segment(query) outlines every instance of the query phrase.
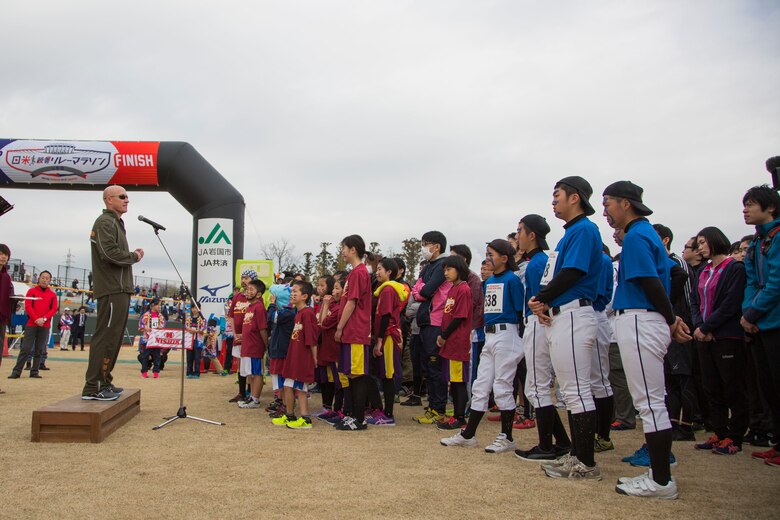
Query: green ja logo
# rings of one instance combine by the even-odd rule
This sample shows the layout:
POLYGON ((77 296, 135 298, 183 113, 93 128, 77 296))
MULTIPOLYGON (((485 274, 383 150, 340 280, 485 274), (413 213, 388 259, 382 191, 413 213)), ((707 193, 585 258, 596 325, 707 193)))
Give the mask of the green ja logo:
POLYGON ((202 237, 198 237, 198 244, 218 244, 222 240, 230 246, 231 242, 227 234, 224 229, 222 229, 219 223, 217 223, 206 238, 202 237))

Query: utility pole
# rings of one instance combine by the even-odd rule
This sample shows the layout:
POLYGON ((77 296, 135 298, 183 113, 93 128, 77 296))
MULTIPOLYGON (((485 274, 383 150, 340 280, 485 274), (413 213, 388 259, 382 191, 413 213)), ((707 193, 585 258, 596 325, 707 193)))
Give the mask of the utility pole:
POLYGON ((76 256, 71 253, 70 247, 66 256, 66 269, 65 278, 64 282, 60 281, 64 286, 68 286, 69 274, 70 269, 76 256))

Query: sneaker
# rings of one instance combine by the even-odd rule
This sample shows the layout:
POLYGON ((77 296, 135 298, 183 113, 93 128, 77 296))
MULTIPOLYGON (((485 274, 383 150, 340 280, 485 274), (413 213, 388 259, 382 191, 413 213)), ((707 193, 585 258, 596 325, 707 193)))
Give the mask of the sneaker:
POLYGON ((523 419, 519 415, 515 420, 513 424, 513 429, 532 429, 536 427, 536 423, 534 419, 523 419))
POLYGON ((564 456, 568 454, 570 454, 572 446, 570 445, 559 445, 555 444, 554 446, 553 444, 553 449, 556 455, 556 459, 564 456))
POLYGON ((691 428, 694 433, 703 433, 707 430, 706 429, 703 423, 694 422, 691 424, 691 428))
POLYGON ((514 451, 516 448, 515 442, 507 439, 506 434, 500 433, 493 442, 485 448, 485 452, 490 453, 500 453, 508 451, 514 451))
POLYGON ((39 368, 39 370, 49 371, 50 369, 49 367, 41 365, 39 368))
POLYGON ((452 430, 460 430, 466 426, 466 422, 458 420, 454 417, 450 417, 446 420, 436 424, 437 429, 445 431, 452 430))
MULTIPOLYGON (((636 467, 650 467, 650 460, 649 451, 645 450, 645 452, 632 458, 629 462, 630 465, 636 467)), ((670 466, 676 466, 676 459, 673 453, 670 452, 669 458, 669 462, 670 466)))
POLYGON ((614 450, 614 445, 612 441, 601 438, 598 434, 596 434, 594 444, 594 452, 598 453, 611 450, 614 450))
POLYGON ((367 430, 367 424, 365 420, 360 424, 355 418, 349 416, 345 416, 341 422, 335 425, 335 429, 342 431, 352 431, 367 430))
POLYGON ((572 465, 571 458, 577 459, 569 453, 567 453, 556 459, 546 462, 541 465, 542 470, 546 472, 567 464, 572 465))
POLYGON ((280 426, 286 425, 288 422, 288 417, 284 414, 283 414, 278 417, 272 419, 271 421, 273 425, 280 426))
POLYGON ((159 377, 159 373, 158 372, 154 372, 153 374, 153 378, 156 379, 160 378, 159 377))
POLYGON ((714 447, 713 446, 712 452, 716 454, 723 455, 732 455, 742 451, 742 447, 735 444, 732 439, 727 437, 714 447))
POLYGON ((261 407, 261 404, 259 400, 249 399, 251 400, 239 402, 238 407, 244 409, 256 409, 261 407))
MULTIPOLYGON (((265 409, 266 412, 273 412, 277 411, 279 407, 283 405, 282 401, 278 399, 274 399, 265 409)), ((240 394, 239 396, 236 397, 240 397, 240 394)))
POLYGON ((677 429, 673 429, 673 441, 694 441, 696 440, 694 432, 690 430, 677 429))
POLYGON ((42 376, 38 374, 32 374, 28 377, 33 378, 42 378, 42 376))
POLYGON ((292 429, 312 429, 312 423, 310 419, 306 419, 301 416, 294 421, 286 423, 286 427, 292 429))
POLYGON ((769 449, 769 450, 761 452, 753 452, 750 457, 761 460, 766 460, 771 458, 775 458, 780 456, 780 451, 774 448, 769 449))
POLYGON ((277 409, 277 411, 269 413, 269 417, 272 419, 279 418, 286 416, 286 407, 282 406, 277 409))
POLYGON ((322 409, 324 410, 320 413, 316 414, 315 416, 317 419, 325 421, 332 416, 337 413, 330 409, 322 409))
POLYGON ((545 461, 552 461, 558 458, 554 449, 544 450, 537 445, 529 450, 521 450, 519 449, 515 450, 515 456, 521 459, 534 462, 545 461))
POLYGON ((423 415, 414 418, 412 419, 420 424, 434 424, 439 422, 442 417, 443 416, 434 410, 429 408, 425 412, 423 415))
POLYGON ((234 403, 245 400, 244 399, 244 395, 243 397, 240 393, 238 394, 237 394, 232 398, 227 401, 230 403, 234 403))
POLYGON ((465 439, 462 435, 462 430, 456 434, 450 437, 444 438, 440 440, 440 444, 444 446, 452 446, 473 447, 477 447, 478 444, 476 438, 465 439))
POLYGON ((332 416, 326 419, 324 419, 325 421, 326 422, 332 426, 336 426, 338 424, 342 422, 345 417, 345 415, 341 412, 335 412, 332 416))
POLYGON ((779 467, 780 467, 780 455, 778 456, 764 459, 765 464, 772 466, 779 467))
POLYGON ((83 394, 81 398, 84 400, 89 400, 110 401, 117 400, 120 396, 120 394, 112 392, 108 388, 93 392, 89 394, 83 394))
POLYGON ((638 477, 627 479, 621 479, 621 482, 617 484, 615 489, 617 493, 625 495, 649 498, 656 498, 668 500, 673 500, 678 498, 678 492, 676 482, 673 477, 666 486, 662 486, 653 480, 648 472, 638 477))
POLYGON ((717 435, 713 435, 704 442, 695 444, 694 448, 698 450, 710 450, 710 451, 720 443, 720 440, 717 435))
POLYGON ((8 376, 8 379, 19 379, 21 375, 13 373, 8 376))
POLYGON ((420 397, 415 395, 411 395, 406 401, 400 403, 401 406, 422 406, 422 401, 420 397))
POLYGON ((229 375, 229 372, 226 370, 224 370, 219 374, 224 377, 229 375))
POLYGON ((647 445, 643 444, 642 446, 631 455, 621 458, 622 462, 630 463, 636 458, 645 457, 649 457, 647 445))
POLYGON ((613 431, 624 431, 631 430, 635 429, 635 427, 631 427, 624 424, 619 421, 615 421, 610 425, 610 429, 613 431))
POLYGON ((547 476, 555 475, 555 478, 561 478, 564 476, 568 477, 571 470, 579 461, 576 456, 570 454, 564 456, 557 460, 548 462, 542 464, 541 468, 547 476))
POLYGON ((378 410, 371 416, 366 419, 367 424, 378 426, 395 426, 396 424, 395 419, 386 415, 382 410, 378 410))
POLYGON ((141 377, 145 379, 148 378, 148 373, 146 372, 142 372, 141 375, 141 377))
POLYGON ((763 433, 755 433, 749 443, 754 446, 761 447, 770 447, 772 438, 768 435, 763 433))
POLYGON ((584 464, 575 457, 570 458, 571 464, 566 464, 554 469, 545 472, 547 476, 551 478, 579 480, 601 480, 602 476, 600 470, 597 465, 589 467, 584 464))

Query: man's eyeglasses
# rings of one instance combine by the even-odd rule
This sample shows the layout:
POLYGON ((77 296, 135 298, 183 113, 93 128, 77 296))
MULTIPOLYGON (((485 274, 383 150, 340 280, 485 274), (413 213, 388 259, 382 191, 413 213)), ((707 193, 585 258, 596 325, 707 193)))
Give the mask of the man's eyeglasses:
POLYGON ((122 200, 126 200, 130 198, 129 197, 127 194, 120 194, 118 195, 113 195, 113 197, 116 197, 122 200))

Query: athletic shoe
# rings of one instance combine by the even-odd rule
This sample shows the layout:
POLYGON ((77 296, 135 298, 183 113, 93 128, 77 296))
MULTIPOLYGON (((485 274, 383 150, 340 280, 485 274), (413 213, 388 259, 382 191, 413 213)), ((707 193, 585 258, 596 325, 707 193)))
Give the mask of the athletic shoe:
POLYGON ((335 412, 331 409, 325 409, 320 413, 315 415, 316 418, 320 420, 326 421, 326 420, 334 415, 337 415, 337 412, 335 412))
POLYGON ((520 416, 518 416, 513 423, 513 429, 532 429, 536 427, 536 423, 534 419, 524 419, 520 416))
POLYGON ((19 379, 21 375, 12 373, 8 377, 8 379, 19 379))
POLYGON ((713 435, 703 443, 694 444, 694 448, 698 450, 710 450, 710 451, 720 443, 720 440, 717 435, 713 435))
POLYGON ((365 420, 360 424, 355 418, 349 416, 345 416, 341 422, 335 425, 335 429, 342 431, 352 431, 367 430, 367 424, 365 420))
POLYGON ((415 395, 411 395, 406 401, 400 403, 401 406, 422 406, 422 401, 420 397, 415 395))
POLYGON ((772 439, 770 435, 762 433, 754 433, 752 440, 748 443, 754 446, 761 447, 770 447, 772 439))
POLYGON ((574 466, 580 462, 577 457, 569 454, 555 461, 546 462, 541 465, 541 468, 547 476, 555 475, 557 479, 563 476, 569 477, 568 476, 574 466))
MULTIPOLYGON (((629 462, 631 466, 638 467, 650 467, 650 460, 649 451, 646 450, 644 453, 634 457, 629 462)), ((669 462, 670 466, 676 466, 676 459, 673 453, 670 452, 669 457, 669 462)))
POLYGON ((254 399, 250 399, 250 400, 238 403, 239 408, 246 409, 254 409, 261 408, 261 404, 259 400, 255 401, 254 399))
POLYGON ((554 444, 553 447, 556 457, 556 459, 564 456, 571 453, 571 445, 565 445, 565 446, 554 444))
POLYGON ((610 429, 613 431, 624 431, 631 430, 635 429, 635 427, 631 427, 624 424, 619 421, 615 421, 610 425, 610 429))
POLYGON ((284 414, 283 414, 278 417, 272 419, 271 421, 273 425, 281 426, 285 425, 289 422, 288 417, 284 414))
POLYGON ((286 423, 286 427, 292 429, 312 429, 312 423, 310 419, 306 419, 302 417, 298 417, 295 421, 290 421, 286 423))
POLYGON ((159 377, 159 373, 158 372, 154 372, 153 374, 153 378, 156 379, 160 378, 159 377))
POLYGON ((412 419, 420 424, 433 424, 438 423, 443 416, 434 410, 429 408, 425 412, 423 415, 414 418, 412 419))
POLYGON ((378 426, 395 426, 396 423, 393 417, 389 417, 382 410, 377 410, 374 414, 366 419, 367 424, 378 426))
POLYGON ((120 394, 112 392, 112 391, 106 388, 99 391, 96 391, 86 395, 82 395, 82 400, 89 400, 110 401, 117 400, 120 396, 120 394))
POLYGON ((650 498, 655 498, 669 500, 673 500, 678 498, 678 492, 676 482, 674 478, 669 481, 667 485, 662 486, 653 480, 648 472, 637 477, 628 479, 623 478, 617 485, 615 489, 617 493, 630 496, 650 498))
POLYGON ((478 444, 476 438, 465 439, 462 435, 462 430, 456 434, 450 437, 444 438, 440 440, 440 444, 444 446, 450 446, 473 447, 477 447, 478 444))
POLYGON ((240 393, 238 394, 237 394, 232 398, 227 401, 230 403, 234 403, 245 400, 244 399, 244 395, 243 397, 240 393))
POLYGON ((33 378, 42 378, 42 376, 38 374, 32 374, 28 377, 33 378))
POLYGON ((440 430, 448 431, 449 430, 460 430, 466 426, 466 421, 461 421, 453 417, 446 418, 447 419, 436 424, 436 427, 440 430))
POLYGON ((286 416, 286 407, 282 406, 277 410, 277 411, 269 413, 269 417, 272 419, 279 418, 286 416))
POLYGON ((537 445, 529 450, 521 450, 519 449, 515 450, 515 456, 521 459, 534 462, 545 461, 552 461, 558 459, 554 449, 544 450, 537 445))
POLYGON ((446 408, 445 411, 444 416, 450 418, 450 417, 454 417, 454 408, 446 408))
POLYGON ((691 428, 694 433, 703 433, 707 430, 706 429, 703 423, 694 422, 691 424, 691 428))
POLYGON ((637 450, 633 453, 622 458, 621 461, 631 463, 631 461, 637 458, 644 457, 649 457, 647 450, 647 444, 642 444, 642 447, 637 450))
MULTIPOLYGON (((275 398, 267 407, 266 405, 265 411, 269 412, 273 412, 277 411, 280 406, 283 406, 283 402, 277 398, 275 398)), ((240 394, 235 397, 241 398, 240 394)))
POLYGON ((596 434, 594 444, 594 452, 598 453, 611 450, 614 450, 614 446, 613 441, 601 438, 598 434, 596 434))
POLYGON ((780 456, 780 451, 774 448, 768 449, 770 450, 759 452, 753 452, 750 457, 761 460, 765 460, 776 457, 780 456))
POLYGON ((49 367, 41 365, 40 367, 39 365, 39 370, 49 371, 50 369, 49 367))
POLYGON ((344 413, 339 412, 335 412, 332 416, 324 420, 326 422, 332 426, 336 426, 338 424, 342 422, 345 417, 344 413))
POLYGON ((735 444, 731 438, 726 438, 724 439, 712 449, 713 453, 721 455, 732 455, 742 451, 742 447, 735 444))
POLYGON ((490 453, 500 453, 508 451, 514 451, 516 448, 515 442, 507 439, 506 434, 500 433, 493 442, 485 448, 485 452, 490 453))
POLYGON ((695 441, 695 435, 693 431, 680 429, 675 428, 677 429, 673 429, 672 435, 673 437, 673 441, 695 441))
POLYGON ((764 459, 765 464, 772 466, 779 467, 780 467, 780 455, 778 456, 764 459))
POLYGON ((146 372, 142 372, 141 375, 141 377, 145 379, 148 378, 148 373, 146 372))
POLYGON ((573 462, 570 466, 566 465, 546 472, 547 476, 551 478, 579 480, 601 480, 602 478, 600 468, 596 465, 589 467, 574 457, 573 462), (568 469, 568 473, 566 473, 566 469, 568 469))
POLYGON ((551 470, 567 464, 571 465, 572 463, 571 459, 577 459, 569 453, 567 453, 562 456, 554 460, 549 461, 542 464, 541 467, 543 471, 551 470))

